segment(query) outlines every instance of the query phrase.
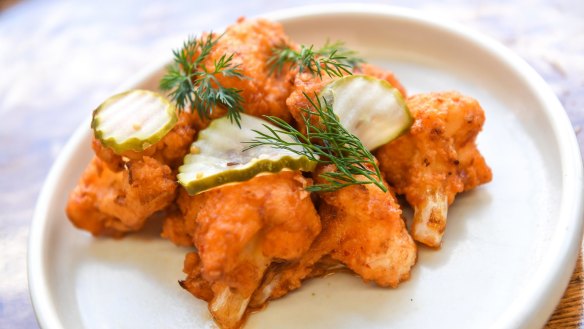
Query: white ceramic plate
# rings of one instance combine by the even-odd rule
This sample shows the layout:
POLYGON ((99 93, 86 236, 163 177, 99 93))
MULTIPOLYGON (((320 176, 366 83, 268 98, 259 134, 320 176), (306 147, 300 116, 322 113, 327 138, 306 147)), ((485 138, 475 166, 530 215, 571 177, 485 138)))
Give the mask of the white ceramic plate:
MULTIPOLYGON (((321 43, 328 38, 344 40, 372 61, 393 70, 411 93, 455 89, 478 99, 486 110, 487 123, 477 143, 495 173, 493 182, 458 197, 449 212, 449 221, 442 249, 437 251, 421 248, 411 279, 395 289, 382 289, 367 285, 351 275, 339 274, 308 282, 298 291, 270 304, 268 308, 250 317, 246 328, 533 328, 543 325, 562 295, 574 265, 582 232, 582 163, 572 128, 559 102, 540 77, 521 60, 503 47, 462 27, 396 8, 360 5, 356 6, 312 7, 274 13, 266 16, 281 21, 294 40, 303 43, 321 43)), ((31 294, 39 322, 43 328, 202 328, 213 327, 205 303, 192 297, 178 286, 185 251, 157 237, 155 230, 127 237, 120 241, 93 238, 71 226, 63 211, 67 197, 91 157, 89 124, 77 131, 54 165, 40 196, 30 234, 29 273, 31 294)), ((161 66, 142 74, 132 86, 154 85, 152 77, 161 66)))

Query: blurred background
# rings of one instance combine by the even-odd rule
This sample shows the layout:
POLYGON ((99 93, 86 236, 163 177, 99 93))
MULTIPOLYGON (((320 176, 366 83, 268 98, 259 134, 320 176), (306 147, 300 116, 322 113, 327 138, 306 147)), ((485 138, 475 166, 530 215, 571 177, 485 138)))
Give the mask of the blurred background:
MULTIPOLYGON (((38 328, 29 299, 26 275, 26 248, 29 226, 38 194, 51 165, 70 136, 98 104, 142 68, 164 57, 169 58, 173 49, 178 47, 186 36, 212 29, 216 30, 235 21, 240 16, 255 16, 269 11, 316 3, 309 0, 255 0, 241 1, 215 0, 211 1, 189 0, 102 0, 98 1, 36 0, 0 0, 0 328, 38 328)), ((445 1, 413 0, 392 1, 361 1, 368 3, 382 3, 410 8, 456 21, 492 37, 513 50, 535 68, 550 85, 563 104, 571 120, 582 149, 584 144, 581 130, 584 123, 584 0, 449 0, 445 1)), ((356 2, 355 1, 321 1, 317 3, 356 2)))

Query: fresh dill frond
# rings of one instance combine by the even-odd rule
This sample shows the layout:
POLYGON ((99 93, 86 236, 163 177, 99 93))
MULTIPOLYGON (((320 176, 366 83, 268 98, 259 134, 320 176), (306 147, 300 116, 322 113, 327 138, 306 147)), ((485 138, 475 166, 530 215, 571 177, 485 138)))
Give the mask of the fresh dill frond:
POLYGON ((356 52, 346 48, 343 42, 339 41, 332 43, 327 41, 324 46, 315 50, 313 45, 309 46, 301 45, 299 51, 295 50, 284 44, 277 46, 272 50, 273 54, 269 59, 267 63, 271 74, 280 74, 287 62, 292 70, 297 67, 300 73, 307 71, 316 76, 322 78, 323 72, 330 77, 340 77, 346 74, 351 75, 354 67, 364 61, 358 57, 356 52))
POLYGON ((173 51, 175 61, 167 68, 167 72, 160 82, 160 89, 169 92, 170 97, 181 111, 188 107, 191 111, 196 110, 200 117, 206 119, 211 118, 212 112, 216 106, 221 105, 227 109, 227 115, 231 121, 240 125, 240 113, 243 112, 241 90, 223 86, 216 76, 235 77, 241 79, 245 79, 238 66, 232 63, 233 55, 223 54, 219 59, 214 61, 212 69, 208 69, 204 62, 221 36, 215 37, 211 33, 205 38, 198 39, 190 36, 184 43, 181 49, 173 51))
POLYGON ((299 155, 303 155, 311 160, 324 164, 334 164, 338 171, 322 173, 320 175, 327 183, 313 185, 306 188, 310 192, 331 192, 347 186, 373 184, 385 192, 387 191, 382 179, 381 174, 374 157, 363 145, 359 139, 344 128, 333 111, 332 107, 325 98, 316 96, 316 100, 312 100, 308 95, 304 94, 310 103, 311 108, 303 109, 305 113, 303 120, 306 127, 306 134, 303 134, 284 120, 273 116, 264 116, 278 128, 276 129, 264 124, 269 132, 254 131, 258 136, 251 141, 243 142, 250 145, 245 150, 261 146, 269 146, 276 149, 284 149, 299 155), (311 116, 316 116, 318 119, 316 123, 311 122, 311 116), (292 138, 293 142, 281 137, 288 136, 292 138))

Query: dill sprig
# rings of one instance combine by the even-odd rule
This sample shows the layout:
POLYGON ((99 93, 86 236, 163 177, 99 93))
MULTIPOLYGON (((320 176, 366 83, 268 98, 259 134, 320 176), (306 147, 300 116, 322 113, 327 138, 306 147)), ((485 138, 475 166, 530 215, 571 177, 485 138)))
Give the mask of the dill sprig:
POLYGON ((323 72, 330 77, 340 77, 346 74, 351 75, 354 67, 363 61, 361 58, 357 57, 357 53, 344 47, 344 43, 340 41, 332 43, 327 41, 324 46, 318 49, 314 49, 314 45, 309 46, 301 45, 299 51, 292 49, 287 45, 283 44, 277 46, 272 50, 273 54, 269 59, 267 63, 271 73, 281 74, 285 64, 289 62, 291 70, 297 67, 300 73, 307 71, 316 76, 322 78, 323 72))
POLYGON ((334 164, 338 171, 322 173, 320 175, 327 183, 313 185, 306 188, 309 192, 331 192, 347 186, 355 185, 374 184, 386 193, 387 189, 382 180, 381 174, 374 157, 363 145, 361 141, 342 126, 338 118, 334 113, 332 107, 324 97, 317 97, 314 102, 308 95, 304 94, 312 108, 302 109, 305 113, 303 120, 306 127, 306 135, 302 133, 282 119, 272 116, 265 116, 270 122, 277 126, 277 130, 265 124, 264 126, 270 132, 253 131, 258 135, 255 139, 244 143, 250 144, 245 150, 265 145, 277 149, 284 149, 299 155, 303 155, 311 160, 324 164, 334 164), (315 125, 311 121, 311 116, 316 116, 319 120, 315 125), (280 136, 288 136, 292 138, 292 142, 280 136))
POLYGON ((246 78, 239 69, 239 65, 232 65, 233 54, 229 55, 224 54, 214 62, 212 68, 208 69, 204 62, 221 36, 215 38, 211 32, 207 37, 199 39, 190 36, 184 43, 182 48, 178 50, 173 50, 174 62, 168 67, 166 75, 160 81, 160 90, 167 91, 179 110, 183 110, 189 106, 191 111, 196 110, 200 118, 210 119, 214 108, 220 104, 227 109, 227 115, 231 121, 240 125, 240 113, 243 112, 241 90, 223 86, 218 79, 218 75, 229 77, 246 78))

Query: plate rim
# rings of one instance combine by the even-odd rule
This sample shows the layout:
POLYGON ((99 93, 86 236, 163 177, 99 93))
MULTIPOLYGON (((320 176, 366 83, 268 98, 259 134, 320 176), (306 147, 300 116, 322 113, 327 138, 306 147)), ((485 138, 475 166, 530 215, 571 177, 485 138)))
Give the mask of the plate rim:
MULTIPOLYGON (((568 198, 562 198, 557 224, 551 238, 550 246, 543 255, 535 274, 525 285, 509 308, 499 316, 495 323, 495 328, 518 328, 544 324, 553 311, 563 294, 573 270, 578 254, 574 249, 579 249, 584 227, 584 204, 583 164, 577 140, 571 123, 564 108, 549 86, 540 75, 519 56, 496 40, 458 23, 416 10, 380 4, 324 4, 293 7, 278 10, 256 16, 282 22, 306 17, 348 14, 373 15, 404 19, 423 25, 428 25, 465 39, 504 62, 518 74, 530 88, 540 92, 536 95, 538 102, 542 104, 553 134, 558 140, 559 152, 562 169, 562 196, 572 196, 568 198)), ((47 279, 41 275, 46 261, 42 242, 46 241, 46 228, 49 222, 48 210, 56 196, 50 193, 58 184, 60 178, 65 172, 68 163, 89 132, 89 117, 76 130, 59 153, 46 178, 36 203, 29 233, 27 256, 28 289, 36 319, 41 328, 64 328, 49 296, 47 279)), ((169 63, 167 59, 154 62, 132 76, 116 90, 120 91, 132 88, 169 63)))

